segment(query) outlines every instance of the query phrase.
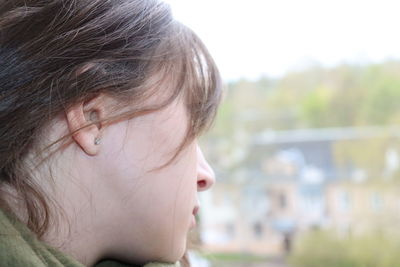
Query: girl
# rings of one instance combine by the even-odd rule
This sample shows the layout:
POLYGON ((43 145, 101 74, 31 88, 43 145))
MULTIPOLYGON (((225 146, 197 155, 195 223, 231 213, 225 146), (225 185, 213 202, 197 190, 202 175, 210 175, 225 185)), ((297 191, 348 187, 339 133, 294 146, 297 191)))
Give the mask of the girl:
POLYGON ((194 218, 199 208, 197 192, 209 189, 214 182, 214 173, 204 158, 196 140, 214 118, 221 94, 218 70, 204 45, 193 32, 173 19, 168 4, 154 0, 1 0, 0 8, 0 266, 133 266, 161 262, 175 267, 187 261, 185 256, 187 233, 196 226, 194 218))

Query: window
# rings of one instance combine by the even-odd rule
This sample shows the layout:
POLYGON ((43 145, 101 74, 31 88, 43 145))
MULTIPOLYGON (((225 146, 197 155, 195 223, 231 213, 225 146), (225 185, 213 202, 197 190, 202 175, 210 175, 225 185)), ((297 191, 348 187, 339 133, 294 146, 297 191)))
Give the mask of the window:
POLYGON ((263 233, 263 225, 259 222, 257 222, 253 224, 253 228, 254 236, 258 239, 260 239, 262 237, 263 233))

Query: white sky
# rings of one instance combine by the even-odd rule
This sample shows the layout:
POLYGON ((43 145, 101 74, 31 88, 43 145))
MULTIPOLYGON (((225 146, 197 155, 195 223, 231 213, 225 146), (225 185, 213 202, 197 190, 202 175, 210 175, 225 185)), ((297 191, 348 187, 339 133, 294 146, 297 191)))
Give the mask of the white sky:
POLYGON ((375 62, 390 58, 400 58, 400 0, 252 0, 166 0, 172 7, 175 17, 193 29, 202 39, 215 59, 225 80, 237 79, 243 77, 253 79, 263 74, 271 76, 279 76, 290 70, 300 68, 310 64, 317 63, 328 65, 334 65, 341 62, 375 62))

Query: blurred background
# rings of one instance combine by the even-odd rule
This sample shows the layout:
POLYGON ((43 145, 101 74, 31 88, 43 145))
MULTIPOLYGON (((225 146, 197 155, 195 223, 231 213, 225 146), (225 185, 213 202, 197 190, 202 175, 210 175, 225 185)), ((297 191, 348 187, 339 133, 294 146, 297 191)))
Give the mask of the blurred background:
POLYGON ((217 175, 217 182, 211 190, 200 194, 201 206, 197 236, 198 249, 192 252, 193 266, 320 267, 389 267, 400 266, 400 120, 400 17, 398 13, 400 2, 381 0, 292 0, 249 0, 245 1, 225 0, 168 0, 177 19, 192 28, 202 39, 219 65, 225 84, 225 97, 213 128, 201 141, 203 150, 217 175))

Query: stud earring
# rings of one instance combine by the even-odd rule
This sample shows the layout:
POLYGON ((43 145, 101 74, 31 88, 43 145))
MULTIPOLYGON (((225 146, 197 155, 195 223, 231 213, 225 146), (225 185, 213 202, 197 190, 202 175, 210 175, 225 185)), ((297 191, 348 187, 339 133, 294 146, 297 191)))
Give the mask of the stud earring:
POLYGON ((94 141, 95 146, 96 145, 99 145, 100 143, 101 138, 100 140, 100 138, 96 137, 94 141))

